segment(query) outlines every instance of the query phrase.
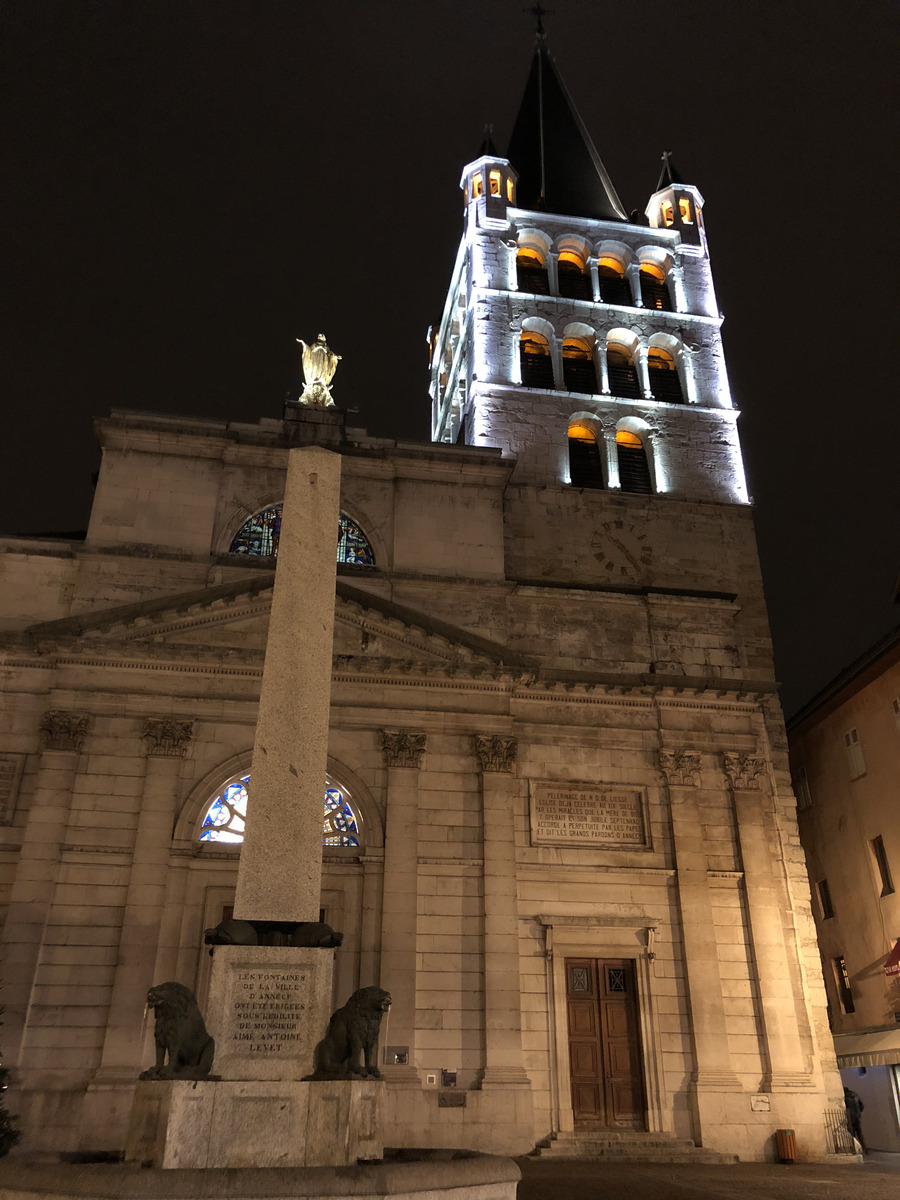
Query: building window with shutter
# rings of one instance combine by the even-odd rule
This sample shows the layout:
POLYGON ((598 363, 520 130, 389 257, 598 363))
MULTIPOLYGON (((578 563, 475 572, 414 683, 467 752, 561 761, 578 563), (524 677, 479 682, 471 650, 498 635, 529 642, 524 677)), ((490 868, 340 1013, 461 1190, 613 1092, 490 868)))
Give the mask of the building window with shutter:
POLYGON ((574 487, 602 489, 604 484, 600 452, 594 431, 584 424, 574 422, 569 426, 568 435, 569 467, 570 484, 574 487))
POLYGON ((843 1013, 848 1015, 854 1013, 855 1009, 850 982, 845 960, 843 956, 838 956, 832 960, 835 980, 837 987, 839 1000, 843 1013))
POLYGON ((884 845, 882 836, 878 835, 870 841, 870 847, 876 866, 881 887, 880 895, 883 897, 894 893, 894 887, 886 851, 884 845))
POLYGON ((854 727, 844 734, 844 741, 848 759, 851 779, 856 779, 866 773, 866 766, 857 731, 854 727))
POLYGON ((645 446, 640 436, 630 430, 619 429, 616 434, 616 447, 621 491, 633 493, 652 494, 652 486, 649 465, 645 446))
POLYGON ((802 765, 797 768, 792 777, 792 784, 796 796, 798 811, 804 811, 812 807, 813 803, 806 768, 802 765))
POLYGON ((816 884, 823 921, 834 918, 834 911, 830 895, 830 890, 826 879, 822 879, 816 884))
POLYGON ((554 386, 553 368, 548 339, 539 333, 525 330, 520 337, 520 363, 523 386, 552 390, 554 386))

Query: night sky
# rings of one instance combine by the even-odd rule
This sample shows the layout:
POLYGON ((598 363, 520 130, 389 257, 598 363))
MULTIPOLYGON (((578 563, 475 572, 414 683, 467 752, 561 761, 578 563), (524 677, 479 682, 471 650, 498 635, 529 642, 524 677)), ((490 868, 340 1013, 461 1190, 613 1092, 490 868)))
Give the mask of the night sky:
MULTIPOLYGON (((439 320, 461 229, 460 170, 477 153, 486 121, 504 149, 529 70, 535 26, 522 0, 208 0, 5 1, 0 9, 0 87, 5 115, 2 212, 6 426, 1 527, 10 534, 85 529, 98 460, 90 419, 118 407, 250 422, 280 415, 285 393, 299 394, 298 336, 311 341, 322 330, 343 359, 335 379, 335 401, 373 434, 428 440, 426 328, 439 320)), ((788 713, 900 620, 892 594, 900 568, 900 438, 898 61, 900 8, 888 0, 643 0, 552 0, 546 21, 551 51, 627 210, 645 207, 666 149, 683 177, 701 188, 734 399, 738 407, 785 706, 788 713)))

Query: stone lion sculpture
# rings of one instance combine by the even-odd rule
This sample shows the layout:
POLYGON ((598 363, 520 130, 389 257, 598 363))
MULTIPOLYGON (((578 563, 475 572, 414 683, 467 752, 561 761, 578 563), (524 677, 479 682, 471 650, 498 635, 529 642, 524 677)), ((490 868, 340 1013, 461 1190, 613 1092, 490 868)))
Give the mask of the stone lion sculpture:
POLYGON ((147 1007, 154 1010, 155 1022, 156 1064, 139 1075, 140 1080, 181 1079, 205 1079, 210 1077, 215 1048, 214 1040, 209 1034, 192 991, 180 983, 171 980, 150 988, 147 997, 147 1007))
POLYGON ((366 987, 356 991, 342 1008, 338 1009, 331 1017, 325 1037, 317 1044, 314 1054, 314 1072, 306 1079, 313 1080, 357 1079, 382 1079, 377 1064, 377 1044, 382 1018, 392 1003, 390 994, 379 987, 366 987))

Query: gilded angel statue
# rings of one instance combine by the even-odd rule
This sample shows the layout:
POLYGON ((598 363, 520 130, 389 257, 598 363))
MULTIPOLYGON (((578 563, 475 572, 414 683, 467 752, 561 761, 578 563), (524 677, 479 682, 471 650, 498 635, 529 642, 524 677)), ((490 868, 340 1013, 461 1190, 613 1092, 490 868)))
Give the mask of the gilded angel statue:
POLYGON ((324 334, 319 334, 316 342, 310 346, 301 339, 296 339, 302 348, 302 364, 304 379, 304 389, 300 399, 300 403, 322 407, 334 407, 334 402, 331 395, 330 384, 341 356, 334 354, 328 346, 324 334))

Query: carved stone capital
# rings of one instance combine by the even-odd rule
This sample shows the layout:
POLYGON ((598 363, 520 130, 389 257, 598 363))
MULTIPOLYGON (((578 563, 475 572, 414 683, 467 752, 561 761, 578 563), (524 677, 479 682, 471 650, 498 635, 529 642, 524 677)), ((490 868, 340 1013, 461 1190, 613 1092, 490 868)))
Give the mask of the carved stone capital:
POLYGON ((659 751, 659 766, 669 786, 695 787, 699 786, 699 780, 701 760, 699 753, 690 751, 659 751))
POLYGON ((193 732, 193 721, 181 721, 170 718, 146 718, 143 734, 145 755, 150 756, 173 757, 185 757, 191 743, 193 732))
POLYGON ((733 790, 759 790, 766 767, 765 760, 746 753, 724 753, 722 757, 723 770, 733 790))
POLYGON ((44 714, 39 729, 42 749, 82 752, 90 719, 89 714, 56 710, 51 710, 44 714))
POLYGON ((477 735, 473 736, 473 750, 479 761, 481 772, 500 772, 511 773, 516 763, 518 743, 515 737, 477 735))
POLYGON ((426 733, 411 733, 400 731, 382 730, 382 745, 387 767, 399 767, 415 769, 420 769, 426 746, 426 733))

